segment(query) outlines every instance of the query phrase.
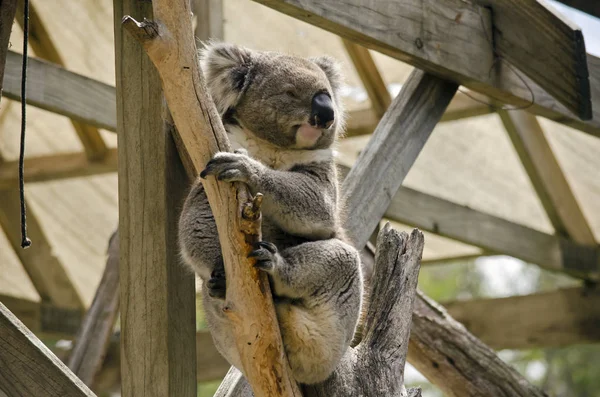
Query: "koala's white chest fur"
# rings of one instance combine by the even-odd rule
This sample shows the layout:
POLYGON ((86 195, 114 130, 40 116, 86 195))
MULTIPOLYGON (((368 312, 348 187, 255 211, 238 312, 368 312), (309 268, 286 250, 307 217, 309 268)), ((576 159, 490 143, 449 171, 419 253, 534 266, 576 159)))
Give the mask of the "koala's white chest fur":
POLYGON ((273 169, 280 170, 288 170, 296 165, 322 161, 330 161, 334 156, 334 152, 331 148, 312 150, 305 150, 283 149, 269 143, 254 136, 240 127, 236 126, 228 126, 226 127, 233 150, 242 148, 247 150, 249 155, 253 158, 260 161, 265 165, 273 169))

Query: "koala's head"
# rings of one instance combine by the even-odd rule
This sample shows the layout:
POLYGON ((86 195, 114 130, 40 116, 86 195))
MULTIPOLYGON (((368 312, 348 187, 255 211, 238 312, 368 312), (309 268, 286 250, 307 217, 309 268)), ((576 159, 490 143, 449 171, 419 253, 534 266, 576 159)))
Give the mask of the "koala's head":
POLYGON ((202 67, 205 74, 209 91, 219 112, 227 123, 236 123, 246 130, 258 137, 280 147, 295 149, 314 149, 330 147, 336 136, 343 128, 344 114, 340 101, 340 89, 342 78, 338 64, 331 57, 302 58, 271 52, 259 52, 233 45, 221 43, 217 44, 211 43, 201 52, 202 67))

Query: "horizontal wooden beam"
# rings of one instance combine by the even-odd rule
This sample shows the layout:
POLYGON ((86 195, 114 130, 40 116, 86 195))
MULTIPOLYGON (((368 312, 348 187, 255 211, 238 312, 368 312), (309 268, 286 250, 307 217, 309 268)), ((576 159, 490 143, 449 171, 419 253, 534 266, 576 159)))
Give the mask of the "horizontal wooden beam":
POLYGON ((588 0, 556 0, 568 6, 579 10, 583 12, 596 17, 596 18, 600 18, 600 3, 596 1, 588 0))
MULTIPOLYGON (((99 128, 116 131, 116 107, 115 88, 111 86, 64 69, 56 65, 30 57, 28 63, 27 103, 34 106, 44 109, 99 128)), ((7 55, 6 68, 3 84, 3 95, 7 98, 20 101, 21 67, 22 55, 9 50, 7 55)))
POLYGON ((494 253, 509 255, 537 265, 547 270, 563 272, 585 279, 598 279, 600 275, 600 249, 596 246, 583 246, 566 239, 551 235, 487 214, 402 186, 393 199, 385 214, 386 218, 393 220, 478 247, 494 253))
MULTIPOLYGON (((117 171, 118 160, 117 157, 117 149, 109 149, 103 159, 99 161, 90 161, 85 153, 80 152, 34 157, 26 158, 24 163, 25 169, 25 181, 28 183, 48 181, 103 174, 117 171)), ((8 161, 0 164, 0 190, 16 188, 18 185, 18 161, 8 161)))
POLYGON ((600 137, 600 86, 593 87, 600 74, 596 60, 588 54, 587 63, 592 88, 591 99, 598 104, 593 107, 594 119, 587 121, 581 120, 532 80, 505 62, 498 62, 495 58, 490 39, 492 28, 492 16, 490 10, 461 0, 415 0, 391 3, 378 1, 347 0, 254 0, 278 11, 329 31, 429 72, 455 81, 473 90, 491 97, 502 103, 525 107, 537 114, 572 126, 600 137), (535 96, 535 104, 530 104, 535 96))
POLYGON ((589 288, 571 288, 536 294, 494 299, 481 299, 443 304, 450 314, 465 325, 468 330, 494 349, 526 349, 565 346, 575 344, 600 342, 600 290, 589 288), (489 320, 493 314, 493 321, 489 320))
POLYGON ((2 391, 9 397, 26 396, 72 397, 95 396, 56 356, 0 302, 0 338, 2 345, 0 352, 0 383, 2 391))

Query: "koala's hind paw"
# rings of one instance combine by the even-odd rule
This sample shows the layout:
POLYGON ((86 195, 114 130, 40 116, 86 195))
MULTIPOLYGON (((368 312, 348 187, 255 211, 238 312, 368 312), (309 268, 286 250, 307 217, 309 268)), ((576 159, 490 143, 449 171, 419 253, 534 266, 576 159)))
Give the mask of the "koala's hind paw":
POLYGON ((260 269, 267 272, 272 272, 280 259, 277 248, 274 244, 265 241, 261 241, 254 244, 254 250, 247 256, 256 258, 256 262, 255 266, 260 269))
POLYGON ((207 281, 206 286, 208 290, 209 297, 221 299, 225 299, 226 295, 226 281, 224 269, 215 269, 211 274, 211 278, 207 281))

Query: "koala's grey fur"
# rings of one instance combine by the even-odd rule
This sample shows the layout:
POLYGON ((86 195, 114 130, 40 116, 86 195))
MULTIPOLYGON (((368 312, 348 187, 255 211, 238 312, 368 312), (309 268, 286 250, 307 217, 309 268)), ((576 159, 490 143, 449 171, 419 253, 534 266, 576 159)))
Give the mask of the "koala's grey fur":
MULTIPOLYGON (((217 153, 201 176, 216 175, 220 180, 245 182, 253 193, 263 193, 263 242, 256 246, 252 255, 257 256, 257 266, 269 274, 275 297, 276 309, 286 351, 294 377, 299 382, 309 384, 325 380, 333 371, 351 342, 358 321, 362 300, 362 278, 358 251, 346 242, 341 224, 338 184, 332 146, 337 135, 343 128, 343 112, 339 99, 341 79, 337 64, 330 58, 305 59, 271 52, 258 52, 227 44, 209 44, 200 56, 208 87, 236 152, 232 153, 217 153), (326 93, 331 97, 336 117, 332 125, 321 130, 322 135, 309 145, 298 136, 299 126, 306 124, 310 115, 312 98, 319 93, 326 93)), ((225 287, 222 257, 215 222, 202 185, 199 179, 193 186, 185 203, 179 225, 179 238, 183 260, 198 273, 203 281, 202 295, 207 321, 217 348, 232 365, 241 368, 230 325, 223 313, 225 287)))

